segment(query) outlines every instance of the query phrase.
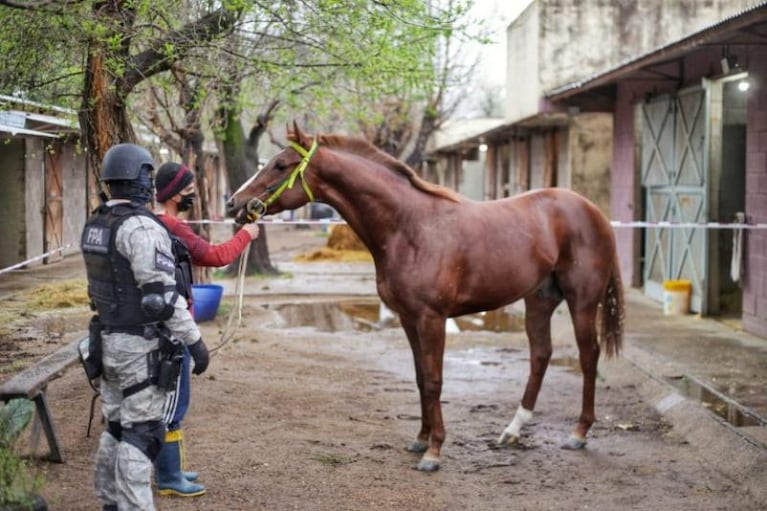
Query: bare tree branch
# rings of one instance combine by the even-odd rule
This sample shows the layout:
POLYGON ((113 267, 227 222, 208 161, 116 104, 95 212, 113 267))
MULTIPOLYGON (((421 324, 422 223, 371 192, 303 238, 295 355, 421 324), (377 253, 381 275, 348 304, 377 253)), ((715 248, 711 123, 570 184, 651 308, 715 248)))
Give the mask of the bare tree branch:
POLYGON ((140 82, 159 73, 169 70, 174 62, 181 60, 191 51, 204 43, 209 42, 223 34, 232 31, 242 12, 221 8, 213 12, 157 41, 146 50, 136 55, 133 61, 134 65, 127 70, 121 85, 122 93, 126 95, 140 82), (172 56, 163 50, 168 47, 174 47, 174 52, 172 56))

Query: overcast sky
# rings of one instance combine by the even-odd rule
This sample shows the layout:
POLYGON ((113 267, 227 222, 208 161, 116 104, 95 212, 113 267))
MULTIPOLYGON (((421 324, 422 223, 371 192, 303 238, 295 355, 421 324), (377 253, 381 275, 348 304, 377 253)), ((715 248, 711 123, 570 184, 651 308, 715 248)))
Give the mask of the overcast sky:
POLYGON ((471 12, 473 17, 480 19, 484 19, 493 33, 494 44, 481 46, 475 50, 479 54, 482 63, 480 67, 483 71, 480 79, 491 85, 503 85, 505 80, 506 28, 533 0, 474 0, 474 5, 471 12))
POLYGON ((506 78, 506 28, 534 0, 475 0, 469 15, 470 20, 483 20, 493 42, 489 44, 468 43, 461 50, 461 60, 468 65, 478 61, 475 73, 467 87, 459 92, 463 96, 454 116, 458 118, 482 117, 484 109, 479 105, 490 94, 497 98, 501 109, 503 104, 503 90, 506 78))

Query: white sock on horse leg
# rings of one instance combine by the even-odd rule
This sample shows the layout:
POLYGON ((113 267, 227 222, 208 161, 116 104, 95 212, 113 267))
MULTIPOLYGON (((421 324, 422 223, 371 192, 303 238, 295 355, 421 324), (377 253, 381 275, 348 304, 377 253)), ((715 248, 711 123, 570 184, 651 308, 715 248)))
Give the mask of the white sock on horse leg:
POLYGON ((532 419, 533 412, 524 408, 520 405, 516 411, 511 423, 506 427, 499 438, 498 443, 503 444, 512 438, 517 439, 520 437, 521 428, 532 419))

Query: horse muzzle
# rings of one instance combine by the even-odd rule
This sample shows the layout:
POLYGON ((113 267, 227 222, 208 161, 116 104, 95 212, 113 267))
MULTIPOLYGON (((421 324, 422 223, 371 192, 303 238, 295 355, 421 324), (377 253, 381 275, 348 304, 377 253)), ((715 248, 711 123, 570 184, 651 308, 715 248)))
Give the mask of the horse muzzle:
POLYGON ((265 214, 267 210, 267 206, 262 200, 258 198, 254 198, 249 201, 243 209, 245 215, 237 215, 242 216, 249 222, 256 222, 259 218, 265 214))
POLYGON ((254 222, 258 220, 258 218, 264 215, 266 211, 266 205, 258 198, 250 200, 246 203, 242 205, 236 204, 231 199, 226 205, 226 216, 234 219, 235 223, 242 225, 254 222))

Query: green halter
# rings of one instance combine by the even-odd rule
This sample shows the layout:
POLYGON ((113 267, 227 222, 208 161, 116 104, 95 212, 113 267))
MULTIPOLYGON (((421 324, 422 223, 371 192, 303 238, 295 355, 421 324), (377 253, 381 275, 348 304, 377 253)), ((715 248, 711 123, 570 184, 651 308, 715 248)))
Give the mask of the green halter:
POLYGON ((247 207, 247 219, 254 223, 259 217, 265 213, 268 207, 278 199, 285 190, 290 189, 294 186, 296 178, 300 177, 302 187, 308 197, 310 202, 314 202, 314 196, 305 179, 304 173, 311 159, 318 147, 316 138, 308 151, 298 144, 292 141, 289 142, 289 146, 301 155, 303 158, 290 174, 271 194, 265 201, 255 198, 248 202, 247 207))

